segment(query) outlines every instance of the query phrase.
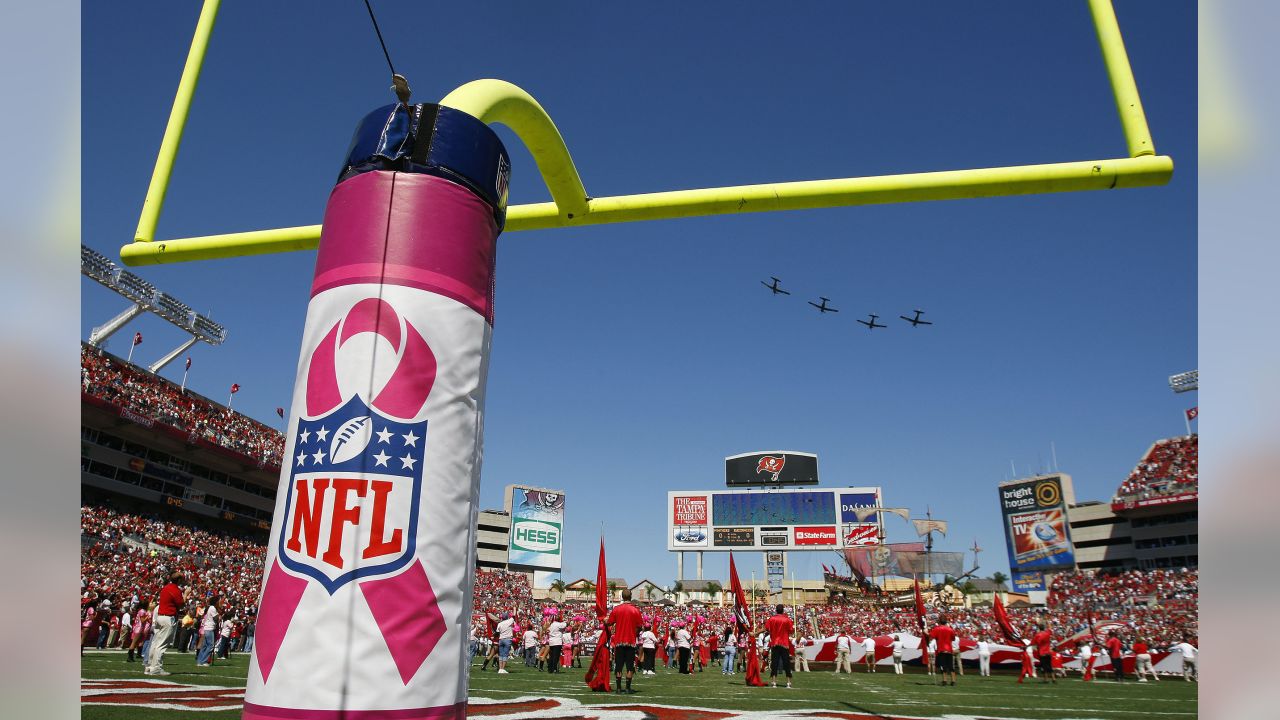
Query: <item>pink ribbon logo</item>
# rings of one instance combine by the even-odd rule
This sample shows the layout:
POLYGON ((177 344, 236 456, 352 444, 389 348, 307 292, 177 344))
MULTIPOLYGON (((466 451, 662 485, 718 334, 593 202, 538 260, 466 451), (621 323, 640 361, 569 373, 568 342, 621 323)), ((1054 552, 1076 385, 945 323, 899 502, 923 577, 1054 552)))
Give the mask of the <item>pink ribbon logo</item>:
POLYGON ((420 412, 434 384, 437 368, 435 355, 415 327, 401 318, 390 304, 380 298, 367 298, 356 303, 339 322, 335 323, 313 352, 308 371, 306 401, 307 416, 316 417, 337 408, 343 401, 337 377, 337 350, 351 338, 361 333, 372 332, 387 340, 397 352, 399 362, 391 377, 369 404, 392 417, 411 419, 420 412))

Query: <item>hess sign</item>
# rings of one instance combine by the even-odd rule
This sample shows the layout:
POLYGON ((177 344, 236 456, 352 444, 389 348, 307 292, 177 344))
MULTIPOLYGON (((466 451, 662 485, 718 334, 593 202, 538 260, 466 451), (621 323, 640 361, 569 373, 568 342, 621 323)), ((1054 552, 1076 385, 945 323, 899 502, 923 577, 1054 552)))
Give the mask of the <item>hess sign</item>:
POLYGON ((818 485, 817 455, 793 451, 759 451, 726 457, 726 485, 730 487, 759 486, 808 485, 818 485))

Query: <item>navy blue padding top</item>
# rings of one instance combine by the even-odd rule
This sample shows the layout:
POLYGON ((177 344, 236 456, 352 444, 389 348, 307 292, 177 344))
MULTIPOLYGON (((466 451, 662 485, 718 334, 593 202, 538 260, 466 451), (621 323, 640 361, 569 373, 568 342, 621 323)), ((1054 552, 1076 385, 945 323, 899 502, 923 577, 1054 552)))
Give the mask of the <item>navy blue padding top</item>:
POLYGON ((359 174, 376 170, 391 170, 440 176, 467 187, 492 207, 500 228, 504 225, 510 170, 510 159, 500 139, 494 131, 478 119, 461 111, 433 104, 404 105, 397 103, 378 108, 365 116, 357 126, 344 160, 338 183, 359 174))

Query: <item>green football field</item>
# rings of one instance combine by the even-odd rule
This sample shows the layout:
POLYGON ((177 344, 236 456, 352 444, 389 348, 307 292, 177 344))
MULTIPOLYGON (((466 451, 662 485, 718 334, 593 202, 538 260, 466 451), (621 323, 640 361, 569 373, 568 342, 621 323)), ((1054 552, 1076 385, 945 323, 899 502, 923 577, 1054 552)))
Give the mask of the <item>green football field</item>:
MULTIPOLYGON (((799 715, 808 710, 826 711, 826 717, 853 717, 1089 718, 1109 720, 1127 718, 1191 718, 1197 715, 1197 685, 1173 677, 1159 683, 1114 682, 1106 679, 1084 684, 1077 675, 1056 684, 1016 684, 1016 675, 1000 673, 986 679, 970 673, 953 686, 938 687, 927 674, 910 668, 902 677, 883 671, 836 676, 828 671, 797 674, 793 689, 744 687, 742 675, 725 677, 715 668, 688 677, 660 669, 657 677, 636 677, 634 695, 592 693, 584 686, 582 669, 555 675, 537 672, 514 663, 508 675, 480 671, 477 663, 471 675, 471 699, 477 703, 473 714, 494 717, 523 712, 522 717, 597 717, 609 706, 641 710, 631 717, 696 717, 701 714, 639 708, 644 705, 759 712, 769 716, 799 715), (480 708, 482 700, 497 703, 480 708)), ((191 654, 167 654, 166 667, 175 674, 163 679, 177 686, 160 685, 141 691, 131 688, 145 680, 139 663, 127 664, 120 653, 86 653, 82 660, 82 719, 147 720, 180 716, 184 707, 204 710, 197 717, 222 719, 235 717, 248 666, 246 654, 210 668, 196 668, 191 654)))

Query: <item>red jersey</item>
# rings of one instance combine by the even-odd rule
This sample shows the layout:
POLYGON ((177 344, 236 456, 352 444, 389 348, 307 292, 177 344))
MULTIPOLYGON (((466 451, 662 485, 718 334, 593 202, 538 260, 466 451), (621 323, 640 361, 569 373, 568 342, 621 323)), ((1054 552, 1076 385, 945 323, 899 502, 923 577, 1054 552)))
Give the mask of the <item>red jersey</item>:
POLYGON ((779 646, 787 648, 791 648, 791 636, 793 629, 793 623, 790 617, 784 614, 778 614, 769 618, 765 624, 765 630, 769 633, 771 646, 779 646))
POLYGON ((936 652, 941 653, 954 653, 954 648, 955 632, 949 625, 938 625, 929 630, 929 636, 936 641, 936 652))
POLYGON ((1133 648, 1135 655, 1148 654, 1149 650, 1147 645, 1140 641, 1134 643, 1133 648))
POLYGON ((1038 656, 1051 655, 1053 651, 1052 644, 1052 634, 1047 630, 1042 630, 1033 634, 1032 641, 1036 647, 1038 656))
POLYGON ((183 594, 176 584, 170 582, 164 586, 160 592, 158 600, 158 607, 155 614, 162 616, 176 616, 184 604, 183 594))
POLYGON ((611 638, 613 646, 622 645, 634 645, 637 641, 637 631, 643 620, 640 611, 632 604, 625 602, 613 608, 606 621, 609 624, 614 624, 611 638))
POLYGON ((1122 655, 1122 644, 1118 637, 1111 637, 1106 642, 1107 653, 1114 659, 1119 659, 1122 655))

